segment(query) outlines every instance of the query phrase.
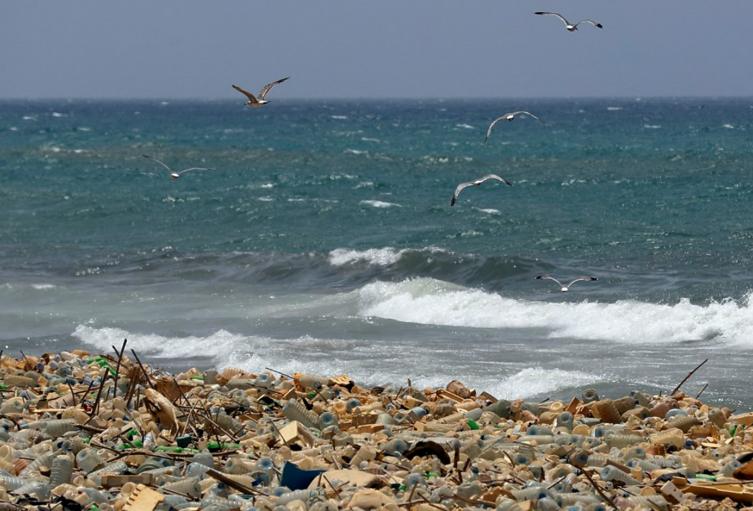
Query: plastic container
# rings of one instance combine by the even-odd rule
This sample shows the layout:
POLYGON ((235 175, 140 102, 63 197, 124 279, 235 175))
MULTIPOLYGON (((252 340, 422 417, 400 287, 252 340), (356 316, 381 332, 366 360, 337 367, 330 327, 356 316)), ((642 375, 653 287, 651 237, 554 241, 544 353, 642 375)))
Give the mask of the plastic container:
POLYGON ((61 484, 68 483, 71 481, 71 477, 74 465, 74 461, 72 455, 58 455, 53 459, 50 472, 49 481, 52 488, 54 488, 61 484))
POLYGON ((319 421, 319 417, 315 413, 308 410, 306 408, 302 403, 295 399, 290 399, 283 407, 283 413, 286 418, 297 421, 307 427, 318 429, 319 421))

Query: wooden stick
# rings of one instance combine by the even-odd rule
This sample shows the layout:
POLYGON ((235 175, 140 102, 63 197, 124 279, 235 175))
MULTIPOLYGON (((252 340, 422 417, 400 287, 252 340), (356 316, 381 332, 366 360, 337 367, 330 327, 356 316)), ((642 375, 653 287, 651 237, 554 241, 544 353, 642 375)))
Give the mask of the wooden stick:
POLYGON ((138 364, 146 378, 147 382, 150 387, 154 388, 154 386, 146 370, 142 364, 136 353, 132 348, 131 351, 138 364))
POLYGON ((274 369, 267 367, 265 367, 265 369, 275 373, 279 374, 288 378, 292 380, 294 377, 290 375, 274 369))
POLYGON ((215 479, 225 484, 230 487, 239 491, 245 494, 258 494, 262 495, 267 496, 267 494, 253 488, 251 488, 228 477, 222 473, 214 469, 209 469, 206 474, 215 479))
POLYGON ((122 357, 127 343, 127 337, 123 342, 120 352, 117 351, 113 345, 114 350, 118 356, 117 364, 116 369, 116 373, 114 379, 113 398, 117 397, 117 386, 122 357))
POLYGON ((708 359, 706 359, 702 362, 691 371, 690 371, 684 379, 675 387, 669 395, 672 396, 678 391, 681 387, 695 372, 707 362, 708 362, 708 359))
POLYGON ((708 387, 709 383, 706 383, 700 391, 696 396, 695 398, 697 399, 701 398, 700 397, 706 389, 708 387))
POLYGON ((617 510, 619 509, 611 498, 605 493, 602 490, 595 482, 592 478, 590 474, 587 470, 582 469, 582 472, 588 480, 589 482, 603 499, 614 509, 617 510))
POLYGON ((72 404, 75 408, 76 404, 76 398, 74 390, 71 384, 69 383, 68 382, 68 386, 71 392, 72 398, 72 404))
POLYGON ((97 394, 90 418, 93 418, 97 413, 97 412, 101 398, 102 391, 107 381, 109 375, 109 371, 104 367, 103 374, 104 372, 97 394))

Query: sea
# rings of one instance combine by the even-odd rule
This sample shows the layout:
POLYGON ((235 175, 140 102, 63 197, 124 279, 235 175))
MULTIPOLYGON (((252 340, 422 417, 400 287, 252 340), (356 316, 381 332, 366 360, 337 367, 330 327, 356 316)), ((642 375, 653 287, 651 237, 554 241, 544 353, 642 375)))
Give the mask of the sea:
POLYGON ((222 367, 347 375, 364 384, 436 386, 455 379, 504 399, 568 398, 592 387, 602 396, 620 397, 630 390, 669 393, 695 366, 709 359, 682 387, 689 394, 736 409, 753 406, 753 98, 618 98, 612 99, 370 100, 277 100, 256 111, 230 100, 50 101, 0 101, 0 344, 5 356, 80 349, 110 353, 123 342, 151 363, 166 369, 222 367), (509 187, 495 181, 465 190, 453 208, 449 202, 456 184, 494 172, 514 183, 509 187), (499 113, 527 109, 541 118, 500 122, 485 145, 485 128, 499 113), (173 180, 144 153, 177 168, 210 167, 173 180), (565 294, 541 273, 568 280, 585 274, 599 280, 577 283, 565 294))

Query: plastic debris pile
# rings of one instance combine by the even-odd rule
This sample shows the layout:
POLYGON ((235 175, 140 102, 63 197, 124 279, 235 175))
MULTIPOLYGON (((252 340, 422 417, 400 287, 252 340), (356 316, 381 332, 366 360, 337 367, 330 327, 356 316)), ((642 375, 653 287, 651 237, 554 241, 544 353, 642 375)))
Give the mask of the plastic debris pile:
POLYGON ((370 509, 423 511, 461 509, 534 510, 601 510, 736 509, 753 504, 753 413, 732 415, 729 409, 711 407, 678 391, 672 396, 649 396, 637 391, 618 399, 601 399, 592 389, 571 400, 539 403, 501 400, 452 380, 446 388, 362 387, 345 375, 329 378, 303 374, 284 375, 271 370, 252 374, 235 369, 201 371, 193 369, 174 376, 142 365, 135 353, 127 357, 124 346, 112 356, 94 355, 79 351, 22 358, 0 357, 0 509, 127 510, 305 510, 370 509))

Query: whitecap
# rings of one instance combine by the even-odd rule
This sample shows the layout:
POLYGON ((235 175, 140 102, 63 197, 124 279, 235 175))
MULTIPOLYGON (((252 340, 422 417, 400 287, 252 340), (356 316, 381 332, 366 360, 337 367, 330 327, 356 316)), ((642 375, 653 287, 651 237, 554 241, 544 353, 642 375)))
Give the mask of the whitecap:
POLYGON ((643 127, 647 129, 659 129, 663 126, 655 124, 654 124, 644 124, 643 127))
POLYGON ((332 119, 339 120, 344 120, 348 119, 348 116, 344 115, 330 115, 331 120, 332 119))
POLYGON ((360 204, 378 208, 403 207, 400 204, 382 201, 376 200, 363 200, 358 203, 360 204))
POLYGON ((605 378, 580 371, 569 371, 558 369, 545 369, 541 367, 533 367, 524 369, 503 379, 489 388, 489 392, 497 398, 512 400, 513 399, 520 399, 532 396, 545 394, 569 388, 590 385, 605 378))
POLYGON ((465 123, 460 123, 455 125, 456 127, 466 129, 477 129, 473 126, 465 123))
POLYGON ((361 251, 342 248, 332 250, 329 254, 328 260, 331 265, 336 266, 341 266, 361 262, 366 262, 372 265, 381 266, 388 266, 397 262, 405 252, 405 249, 400 250, 390 247, 362 250, 361 251))
POLYGON ((377 138, 369 137, 361 137, 361 141, 368 142, 377 143, 381 143, 381 140, 377 138))
POLYGON ((623 107, 617 106, 608 106, 607 109, 607 111, 619 111, 623 110, 623 107))
POLYGON ((56 288, 57 286, 53 284, 47 283, 38 283, 36 284, 31 284, 31 287, 36 290, 48 290, 56 288))
POLYGON ((395 283, 377 282, 369 284, 359 289, 359 313, 365 317, 373 316, 411 323, 480 328, 544 328, 551 339, 572 338, 636 344, 647 343, 661 344, 713 339, 718 342, 753 347, 753 295, 748 295, 740 302, 728 300, 701 305, 692 304, 687 298, 673 304, 662 304, 623 299, 613 303, 583 301, 579 302, 543 302, 514 299, 429 278, 417 278, 395 283))
POLYGON ((368 154, 368 151, 364 150, 360 150, 348 148, 348 149, 343 150, 345 154, 350 154, 359 155, 368 154))

